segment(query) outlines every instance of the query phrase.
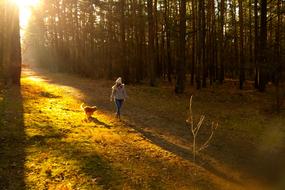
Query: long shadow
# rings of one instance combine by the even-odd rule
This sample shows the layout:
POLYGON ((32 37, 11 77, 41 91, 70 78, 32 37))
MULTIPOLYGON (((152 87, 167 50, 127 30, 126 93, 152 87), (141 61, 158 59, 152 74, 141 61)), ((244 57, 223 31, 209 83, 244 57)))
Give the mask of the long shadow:
MULTIPOLYGON (((272 165, 267 162, 263 163, 259 161, 257 162, 255 161, 262 158, 256 156, 254 151, 256 147, 251 144, 243 145, 247 143, 245 143, 243 138, 238 135, 234 137, 232 136, 224 136, 224 134, 231 133, 231 131, 227 131, 222 133, 217 133, 214 138, 220 140, 217 142, 213 141, 211 148, 208 151, 212 157, 223 162, 225 165, 231 166, 235 169, 239 170, 243 170, 252 175, 258 178, 263 179, 271 175, 272 173, 271 171, 269 175, 265 172, 272 165), (221 154, 217 155, 218 151, 221 154), (217 145, 222 144, 221 147, 217 145), (259 164, 261 166, 258 170, 259 164), (234 159, 236 155, 237 159, 234 159)), ((85 96, 84 100, 91 102, 95 99, 98 107, 108 111, 112 111, 113 107, 108 100, 109 94, 91 92, 94 86, 91 84, 86 85, 88 86, 83 87, 81 83, 76 81, 71 77, 72 80, 67 79, 63 79, 47 72, 46 71, 38 70, 39 75, 46 77, 50 83, 68 86, 73 87, 83 92, 85 96), (102 100, 103 95, 106 99, 102 100)), ((183 158, 188 160, 192 159, 191 151, 187 149, 172 143, 156 135, 149 132, 146 132, 143 128, 139 128, 134 125, 126 124, 133 128, 155 144, 161 147, 166 150, 171 152, 183 158)), ((231 182, 239 184, 239 182, 228 175, 225 172, 221 171, 210 164, 196 163, 199 164, 207 170, 218 176, 231 182)), ((190 140, 187 138, 178 136, 183 139, 190 140)), ((100 124, 97 120, 93 122, 100 124)), ((131 109, 129 115, 132 115, 131 109)))
MULTIPOLYGON (((35 75, 45 79, 49 83, 57 85, 61 85, 70 87, 74 88, 78 90, 84 94, 82 101, 87 103, 94 104, 94 101, 99 110, 103 110, 109 112, 113 112, 115 111, 113 103, 110 103, 109 99, 111 91, 111 83, 98 84, 95 80, 93 81, 89 80, 85 81, 85 79, 79 78, 79 76, 74 75, 66 74, 67 77, 62 77, 60 73, 60 75, 55 74, 45 70, 37 68, 32 70, 31 75, 35 75), (106 90, 100 91, 95 88, 99 86, 102 88, 109 88, 110 90, 106 92, 106 90), (81 84, 84 83, 84 85, 81 84)), ((139 103, 135 105, 131 105, 126 109, 123 110, 124 114, 126 114, 128 118, 134 120, 135 123, 140 123, 144 120, 140 118, 141 114, 149 114, 148 108, 143 105, 139 107, 139 103)), ((181 139, 182 141, 187 142, 190 140, 188 135, 185 135, 184 126, 181 127, 180 123, 176 124, 177 120, 173 121, 173 118, 163 117, 164 118, 159 118, 171 125, 176 125, 174 126, 180 129, 173 131, 174 128, 168 128, 167 133, 177 137, 181 139)), ((158 126, 147 126, 150 127, 155 128, 158 126)), ((94 121, 95 123, 100 124, 98 121, 94 121)))
MULTIPOLYGON (((90 102, 95 98, 96 102, 96 106, 105 110, 110 111, 114 108, 113 107, 108 100, 109 94, 103 94, 103 92, 97 93, 91 92, 92 84, 88 84, 88 86, 83 87, 81 83, 77 81, 76 82, 72 76, 72 80, 66 79, 55 75, 40 69, 35 71, 40 77, 44 77, 47 81, 47 82, 60 85, 69 86, 77 89, 84 93, 85 97, 85 101, 90 102), (107 97, 102 101, 102 96, 107 97)), ((171 152, 180 157, 187 160, 192 160, 192 155, 190 150, 177 145, 170 142, 152 133, 148 132, 143 129, 129 123, 124 123, 128 126, 134 129, 143 135, 153 143, 170 152, 171 152)), ((197 164, 214 174, 224 179, 236 184, 239 184, 239 182, 231 177, 231 176, 226 174, 212 166, 210 164, 206 165, 201 162, 195 163, 197 164)), ((99 121, 95 118, 92 118, 92 122, 97 124, 102 125, 108 128, 111 127, 104 123, 99 121)), ((131 109, 129 114, 133 114, 131 109)), ((134 122, 137 123, 137 121, 134 122)), ((183 138, 185 137, 180 137, 183 138)))
MULTIPOLYGON (((63 142, 62 140, 65 136, 66 131, 55 130, 53 126, 48 126, 50 127, 46 128, 42 135, 37 135, 30 138, 28 140, 29 145, 36 146, 42 148, 52 150, 53 154, 58 157, 63 157, 68 160, 75 160, 79 163, 80 171, 79 173, 83 173, 89 176, 92 180, 96 181, 96 184, 103 187, 103 189, 114 189, 113 186, 114 181, 119 182, 122 178, 120 174, 117 170, 113 169, 110 163, 95 151, 90 152, 88 151, 84 151, 84 149, 80 143, 71 143, 63 142), (52 141, 53 144, 48 143, 47 141, 52 141)), ((67 177, 65 173, 60 173, 53 177, 53 178, 57 177, 63 180, 67 177)))
POLYGON ((68 149, 73 151, 68 153, 65 151, 59 151, 58 153, 68 159, 75 159, 80 162, 81 173, 82 172, 83 172, 88 175, 91 179, 96 180, 97 185, 103 186, 103 189, 114 189, 113 184, 114 186, 114 182, 118 182, 122 181, 122 177, 119 171, 118 171, 112 167, 110 162, 94 151, 93 151, 91 155, 89 152, 84 152, 80 147, 80 146, 73 145, 69 143, 65 143, 64 146, 68 149))
MULTIPOLYGON (((192 151, 188 149, 177 145, 170 142, 150 132, 146 131, 142 128, 126 123, 124 123, 128 126, 132 128, 141 134, 147 139, 151 141, 153 144, 157 145, 165 150, 166 150, 184 159, 189 160, 193 160, 193 156, 192 151)), ((199 156, 196 157, 198 161, 196 163, 197 165, 202 167, 212 173, 235 184, 241 184, 240 182, 233 178, 229 175, 218 170, 210 164, 204 165, 206 164, 203 164, 208 162, 203 158, 199 156)))
POLYGON ((0 189, 14 190, 21 189, 25 189, 24 170, 24 164, 26 156, 25 153, 25 137, 23 115, 23 104, 20 87, 16 86, 13 86, 7 89, 6 89, 0 93, 3 96, 0 100, 0 189))
POLYGON ((98 126, 98 125, 101 126, 102 126, 109 129, 111 128, 111 125, 109 125, 101 121, 94 117, 90 117, 88 120, 89 122, 93 122, 94 123, 98 126))

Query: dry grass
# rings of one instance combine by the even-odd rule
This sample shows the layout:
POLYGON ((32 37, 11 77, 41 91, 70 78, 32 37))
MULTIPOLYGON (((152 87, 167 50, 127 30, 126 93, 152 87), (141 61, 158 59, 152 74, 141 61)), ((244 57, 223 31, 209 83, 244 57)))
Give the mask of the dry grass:
MULTIPOLYGON (((127 86, 129 98, 123 108, 123 121, 116 120, 113 113, 113 106, 109 101, 109 95, 112 82, 108 81, 95 81, 64 74, 36 73, 25 69, 22 79, 21 93, 16 96, 10 95, 17 92, 17 88, 1 92, 0 101, 1 116, 0 123, 0 137, 1 147, 0 154, 5 155, 0 160, 0 182, 1 189, 20 189, 24 185, 29 189, 155 189, 223 189, 227 190, 242 189, 271 189, 267 181, 276 184, 280 181, 279 177, 284 177, 285 140, 284 113, 279 116, 269 113, 271 97, 270 93, 264 95, 253 91, 238 91, 231 87, 225 89, 217 86, 199 92, 191 89, 183 96, 175 96, 172 91, 172 87, 163 84, 160 88, 152 88, 145 86, 127 86), (195 166, 191 159, 191 131, 185 124, 190 94, 195 94, 193 109, 197 115, 206 114, 209 120, 218 120, 221 127, 217 131, 213 140, 207 151, 199 155, 198 161, 195 166), (99 107, 91 122, 84 121, 84 114, 80 109, 80 105, 83 101, 99 107), (193 175, 194 168, 198 170, 198 175, 193 175), (13 174, 16 170, 19 174, 14 178, 13 174), (10 162, 6 160, 11 157, 15 159, 10 162), (21 139, 17 141, 11 140, 11 136, 15 139, 21 139), (8 147, 6 141, 2 139, 9 139, 8 147)), ((206 130, 201 132, 203 137, 207 137, 206 130)))

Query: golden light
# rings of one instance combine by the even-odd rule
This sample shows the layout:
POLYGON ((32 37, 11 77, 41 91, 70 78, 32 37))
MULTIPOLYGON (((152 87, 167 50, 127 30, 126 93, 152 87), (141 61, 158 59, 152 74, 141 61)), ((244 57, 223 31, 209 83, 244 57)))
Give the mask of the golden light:
POLYGON ((20 7, 24 7, 36 5, 39 1, 40 0, 11 0, 20 7))
POLYGON ((23 31, 26 27, 28 23, 29 19, 31 15, 31 8, 36 6, 37 5, 38 5, 40 0, 10 0, 14 3, 19 7, 20 11, 20 22, 21 28, 23 31))

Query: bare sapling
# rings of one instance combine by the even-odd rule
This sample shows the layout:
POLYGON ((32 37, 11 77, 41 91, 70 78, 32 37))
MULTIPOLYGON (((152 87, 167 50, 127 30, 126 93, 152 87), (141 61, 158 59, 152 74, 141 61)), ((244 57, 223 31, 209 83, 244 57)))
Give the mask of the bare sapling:
POLYGON ((189 109, 189 113, 188 117, 186 121, 187 125, 191 127, 191 130, 193 138, 192 152, 193 156, 193 161, 195 165, 196 161, 196 155, 201 151, 207 148, 209 145, 213 137, 214 133, 218 126, 218 122, 211 122, 210 134, 208 138, 200 145, 197 144, 197 138, 200 130, 202 126, 205 119, 205 115, 201 115, 198 123, 196 125, 194 122, 192 110, 192 100, 193 96, 191 96, 190 101, 189 109))

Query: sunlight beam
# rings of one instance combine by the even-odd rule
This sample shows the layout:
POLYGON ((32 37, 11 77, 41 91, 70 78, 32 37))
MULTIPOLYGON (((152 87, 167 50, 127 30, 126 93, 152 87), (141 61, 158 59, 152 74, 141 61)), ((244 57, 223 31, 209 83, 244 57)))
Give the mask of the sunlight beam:
POLYGON ((11 0, 11 2, 15 4, 19 7, 20 13, 20 25, 22 30, 24 30, 26 27, 29 21, 31 14, 31 8, 36 6, 37 5, 38 5, 40 0, 11 0))

